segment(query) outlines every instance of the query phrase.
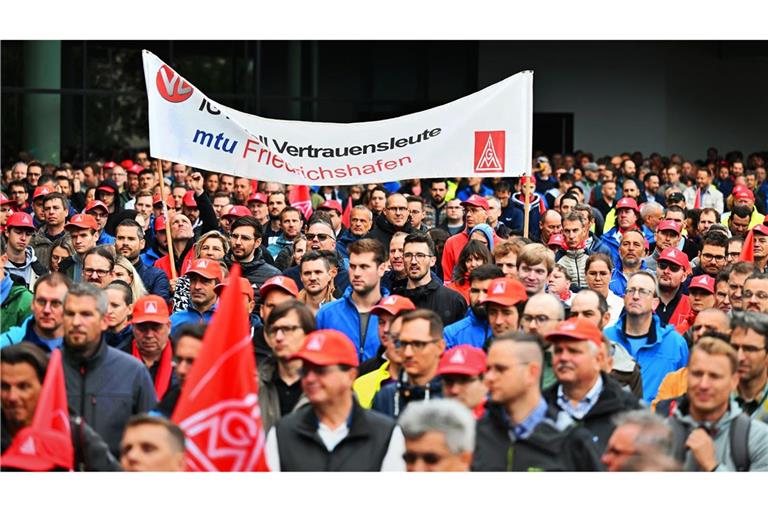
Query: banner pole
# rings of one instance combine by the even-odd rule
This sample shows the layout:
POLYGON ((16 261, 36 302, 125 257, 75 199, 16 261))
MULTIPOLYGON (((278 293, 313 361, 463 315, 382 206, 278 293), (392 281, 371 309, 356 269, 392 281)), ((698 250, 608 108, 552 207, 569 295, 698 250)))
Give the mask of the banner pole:
POLYGON ((524 216, 523 237, 528 239, 529 231, 529 221, 530 215, 529 210, 530 204, 530 200, 529 196, 526 191, 525 187, 530 178, 526 180, 524 175, 521 179, 521 190, 524 195, 524 216))
POLYGON ((160 159, 156 160, 160 189, 160 194, 162 199, 163 211, 166 221, 167 246, 170 265, 172 278, 173 280, 177 279, 177 272, 175 267, 175 263, 173 249, 173 241, 171 231, 171 220, 168 213, 167 201, 166 199, 162 169, 162 164, 160 159))

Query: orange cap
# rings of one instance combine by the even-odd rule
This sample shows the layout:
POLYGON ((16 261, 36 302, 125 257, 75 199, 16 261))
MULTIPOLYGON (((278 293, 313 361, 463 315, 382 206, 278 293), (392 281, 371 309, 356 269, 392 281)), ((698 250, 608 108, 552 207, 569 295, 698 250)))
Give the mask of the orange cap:
POLYGON ((155 295, 147 295, 138 299, 135 303, 133 309, 132 324, 147 322, 165 323, 169 321, 169 311, 166 302, 162 297, 155 295))
POLYGON ((379 315, 382 313, 387 313, 391 315, 396 315, 403 311, 415 310, 417 308, 410 299, 397 295, 388 295, 390 296, 383 297, 378 304, 373 307, 370 311, 371 314, 379 315))
POLYGON ((291 278, 285 276, 279 275, 271 278, 264 282, 259 291, 261 297, 265 297, 272 289, 278 289, 290 294, 294 297, 298 297, 299 291, 297 285, 291 278))
POLYGON ((223 272, 219 262, 208 258, 200 258, 192 261, 188 269, 185 274, 186 275, 193 273, 197 274, 207 279, 214 279, 220 283, 223 279, 223 272))
POLYGON ((573 317, 558 324, 554 330, 545 336, 546 341, 553 342, 584 341, 592 341, 598 344, 603 343, 603 336, 601 330, 592 322, 583 318, 573 317))
MULTIPOLYGON (((253 288, 247 278, 241 277, 239 279, 241 287, 241 290, 245 296, 246 294, 252 301, 254 298, 254 293, 253 288)), ((216 285, 215 292, 219 295, 221 294, 227 285, 229 285, 229 279, 227 279, 222 282, 216 285)))
POLYGON ((347 365, 357 367, 359 363, 356 347, 352 341, 344 334, 336 330, 328 329, 315 331, 306 336, 302 348, 290 358, 293 359, 300 359, 319 366, 328 366, 338 364, 347 365))
POLYGON ((487 295, 481 302, 481 304, 492 303, 507 307, 527 300, 527 294, 524 286, 517 280, 506 277, 503 277, 494 279, 489 283, 487 295))
POLYGON ((454 374, 476 376, 485 372, 487 366, 486 361, 486 354, 482 349, 469 345, 460 345, 443 353, 440 360, 437 371, 437 375, 454 374))
POLYGON ((72 215, 69 222, 65 225, 65 229, 68 229, 72 227, 89 229, 98 230, 99 228, 98 224, 94 217, 88 214, 81 214, 72 215))

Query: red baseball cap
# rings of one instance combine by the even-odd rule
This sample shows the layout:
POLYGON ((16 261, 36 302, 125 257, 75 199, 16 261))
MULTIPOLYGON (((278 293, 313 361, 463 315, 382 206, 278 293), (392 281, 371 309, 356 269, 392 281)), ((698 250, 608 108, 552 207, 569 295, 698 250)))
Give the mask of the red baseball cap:
POLYGON ((489 210, 489 205, 487 200, 483 197, 476 194, 473 194, 468 198, 464 201, 461 202, 461 206, 465 207, 467 206, 480 207, 487 211, 489 210))
POLYGON ((8 218, 5 225, 6 229, 7 228, 13 227, 35 231, 34 223, 32 217, 28 214, 24 212, 13 212, 8 218))
POLYGON ((317 207, 318 210, 336 210, 340 214, 342 214, 342 206, 338 201, 334 200, 326 200, 317 207))
POLYGON ((120 162, 120 166, 124 168, 126 170, 132 167, 133 167, 134 163, 132 160, 128 159, 127 159, 120 162))
POLYGON ((677 221, 668 219, 666 220, 661 220, 657 227, 657 231, 662 231, 669 230, 674 231, 679 235, 681 231, 681 225, 677 221))
POLYGON ((746 199, 754 201, 754 193, 745 186, 741 185, 737 185, 732 192, 733 199, 746 199))
MULTIPOLYGON (((166 198, 165 203, 167 204, 168 208, 176 208, 175 201, 172 195, 168 195, 166 198)), ((153 206, 164 203, 163 202, 163 200, 160 194, 155 194, 153 197, 153 206)))
POLYGON ((537 184, 536 183, 536 177, 533 175, 529 176, 522 176, 520 180, 521 185, 529 183, 528 182, 529 179, 533 185, 537 184))
POLYGON ((183 197, 182 204, 189 208, 197 208, 197 204, 195 199, 195 195, 194 191, 190 190, 185 193, 183 197))
POLYGON ((103 169, 110 169, 114 168, 117 164, 113 161, 108 161, 103 165, 103 169))
POLYGON ((328 329, 321 329, 313 332, 306 336, 302 348, 289 359, 301 359, 318 366, 328 366, 338 364, 348 365, 354 367, 358 366, 359 362, 356 348, 353 342, 344 334, 336 330, 328 329))
POLYGON ((494 278, 489 284, 486 297, 482 299, 481 304, 491 303, 500 305, 505 307, 514 305, 520 302, 527 300, 527 294, 524 286, 520 281, 506 277, 494 278))
POLYGON ((696 288, 705 290, 711 294, 715 294, 715 280, 710 276, 706 274, 702 274, 693 278, 692 279, 689 285, 689 289, 696 288))
POLYGON ((300 293, 296 284, 290 277, 279 275, 271 278, 264 282, 260 289, 260 296, 264 297, 273 289, 279 289, 295 297, 300 293))
POLYGON ((109 214, 109 210, 105 203, 101 201, 97 200, 92 200, 90 201, 89 201, 84 210, 84 213, 86 213, 97 208, 101 208, 109 214))
POLYGON ((16 204, 16 201, 13 200, 8 198, 5 194, 1 193, 0 194, 0 205, 11 204, 16 204))
POLYGON ((235 205, 225 214, 221 217, 234 217, 238 218, 252 215, 252 213, 247 207, 240 205, 235 205))
POLYGON ((767 226, 763 224, 758 224, 751 230, 755 233, 768 236, 768 226, 767 226))
POLYGON ((268 204, 268 199, 267 195, 259 192, 257 192, 250 195, 247 201, 248 203, 253 202, 260 202, 264 204, 268 204))
POLYGON ((132 321, 133 324, 146 322, 167 323, 170 317, 168 307, 165 301, 162 297, 155 295, 147 295, 138 299, 135 303, 133 308, 132 321))
POLYGON ((65 230, 73 227, 89 229, 98 230, 99 228, 98 224, 94 217, 88 214, 79 213, 72 216, 69 221, 65 226, 65 230))
POLYGON ((552 234, 549 239, 547 243, 548 247, 549 246, 555 245, 562 248, 566 248, 566 241, 564 235, 560 234, 552 234))
POLYGON ((626 197, 622 197, 616 205, 615 210, 617 211, 622 208, 629 208, 634 210, 639 213, 639 208, 634 198, 626 197))
POLYGON ((390 295, 382 298, 370 311, 371 314, 379 315, 382 313, 387 313, 391 315, 396 315, 403 311, 415 310, 417 308, 410 299, 397 295, 390 295))
MULTIPOLYGON (((241 277, 239 279, 242 293, 246 295, 252 300, 254 299, 254 293, 253 288, 247 278, 241 277)), ((221 293, 230 282, 228 278, 222 282, 216 285, 214 290, 219 296, 221 293)))
POLYGON ((440 359, 436 375, 457 374, 462 375, 477 376, 485 372, 487 365, 485 352, 481 349, 468 345, 460 345, 443 353, 440 359))
POLYGON ((592 321, 578 317, 573 317, 558 324, 554 330, 545 336, 546 341, 553 342, 584 341, 592 341, 598 344, 602 344, 603 340, 603 335, 600 329, 592 321))
POLYGON ((220 264, 218 261, 205 258, 200 258, 192 261, 185 274, 186 275, 193 273, 197 274, 207 279, 214 279, 220 283, 223 281, 223 272, 220 264))
POLYGON ((33 201, 39 198, 45 198, 45 196, 54 192, 55 191, 47 186, 43 185, 44 186, 39 186, 35 188, 33 195, 33 201))
POLYGON ((154 230, 157 231, 162 231, 166 229, 166 223, 165 216, 159 216, 155 218, 154 225, 154 230))
POLYGON ((141 165, 136 163, 130 167, 125 170, 129 173, 139 175, 144 169, 145 168, 141 165))
POLYGON ((690 264, 688 256, 680 250, 674 247, 668 247, 661 252, 658 259, 659 261, 663 260, 671 262, 677 264, 681 266, 687 270, 690 270, 690 264))

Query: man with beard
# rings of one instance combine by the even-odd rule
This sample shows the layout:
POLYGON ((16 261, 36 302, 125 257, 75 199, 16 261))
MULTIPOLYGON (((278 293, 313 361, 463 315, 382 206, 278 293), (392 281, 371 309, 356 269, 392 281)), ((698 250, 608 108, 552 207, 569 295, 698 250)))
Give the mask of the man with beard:
MULTIPOLYGON (((429 192, 430 196, 430 202, 431 210, 434 214, 433 218, 427 220, 427 224, 433 227, 438 226, 443 223, 444 211, 446 204, 445 198, 448 191, 447 180, 439 178, 437 178, 431 181, 429 192)), ((502 201, 503 207, 505 206, 502 201)))
POLYGON ((697 170, 696 175, 696 186, 688 188, 684 192, 686 203, 688 209, 709 208, 713 208, 721 215, 724 209, 724 202, 723 193, 712 186, 713 174, 711 169, 706 167, 697 170))
POLYGON ((619 297, 624 295, 628 277, 635 272, 646 268, 643 259, 645 252, 645 240, 642 232, 636 229, 632 229, 624 232, 619 249, 619 264, 613 269, 609 289, 619 297))
MULTIPOLYGON (((313 215, 309 220, 306 234, 307 242, 307 252, 312 251, 329 251, 335 253, 338 264, 338 271, 334 278, 334 296, 338 298, 341 296, 350 284, 349 273, 346 268, 345 260, 337 248, 335 236, 332 226, 324 217, 313 215)), ((300 290, 303 286, 300 275, 300 270, 299 266, 294 266, 287 269, 283 274, 292 279, 300 290)))
POLYGON ((236 177, 235 182, 233 196, 234 196, 235 204, 240 205, 246 205, 247 200, 251 193, 251 183, 249 179, 241 177, 236 177))
POLYGON ((611 180, 604 180, 600 188, 601 192, 601 198, 595 200, 595 206, 605 218, 610 211, 614 208, 614 203, 617 193, 617 187, 615 182, 611 180))
POLYGON ((384 214, 376 218, 374 223, 374 227, 370 232, 368 237, 379 241, 388 249, 392 236, 397 232, 401 232, 410 233, 414 231, 413 227, 409 224, 409 215, 407 198, 401 194, 392 194, 387 199, 384 214))
POLYGON ((228 265, 236 262, 242 267, 242 276, 248 279, 256 293, 268 278, 281 274, 279 269, 267 263, 263 255, 261 224, 252 216, 244 216, 236 220, 232 225, 231 241, 232 245, 230 253, 225 256, 225 261, 228 265))
POLYGON ((326 251, 309 251, 303 255, 299 266, 300 272, 300 276, 303 287, 298 296, 298 300, 307 306, 313 314, 317 313, 321 306, 334 300, 333 293, 333 280, 338 271, 337 267, 331 266, 326 251))
POLYGON ((661 321, 662 325, 670 324, 675 327, 688 320, 692 312, 688 296, 684 292, 682 285, 690 271, 690 265, 687 256, 676 248, 668 248, 663 251, 659 257, 657 272, 659 297, 659 303, 655 311, 661 321))
POLYGON ((263 231, 263 239, 262 244, 266 247, 274 244, 282 232, 280 222, 280 215, 282 211, 287 205, 287 195, 283 192, 275 192, 269 195, 268 202, 269 225, 268 223, 263 231))
POLYGON ((723 215, 723 222, 727 224, 732 236, 737 237, 745 238, 750 228, 750 210, 743 206, 734 206, 733 210, 723 215))
POLYGON ((503 276, 503 272, 498 266, 491 264, 485 264, 473 270, 469 276, 470 288, 469 293, 470 307, 466 317, 445 327, 444 334, 448 350, 464 343, 481 349, 492 335, 486 308, 482 303, 486 296, 488 288, 492 280, 503 276))
POLYGON ((746 230, 754 228, 755 226, 763 223, 765 218, 755 207, 755 197, 753 192, 747 187, 738 184, 733 190, 732 195, 732 200, 733 206, 731 212, 727 212, 722 215, 722 222, 730 227, 732 222, 733 216, 738 215, 742 220, 737 223, 745 226, 744 232, 740 234, 731 230, 732 234, 742 236, 746 236, 746 230))
POLYGON ((656 245, 653 253, 642 260, 648 269, 655 272, 657 269, 657 264, 660 253, 669 247, 676 248, 680 241, 681 225, 675 221, 671 220, 662 220, 658 225, 656 229, 655 236, 656 245))
POLYGON ((115 248, 117 252, 129 260, 139 275, 148 293, 161 296, 168 302, 171 298, 168 278, 162 270, 145 264, 140 257, 141 252, 145 246, 145 232, 136 221, 131 219, 125 219, 119 223, 116 229, 116 237, 115 248))
POLYGON ((717 274, 726 264, 726 254, 728 246, 728 238, 724 233, 713 230, 705 233, 702 238, 702 247, 699 253, 699 267, 692 272, 694 277, 699 275, 706 274, 716 279, 717 274))

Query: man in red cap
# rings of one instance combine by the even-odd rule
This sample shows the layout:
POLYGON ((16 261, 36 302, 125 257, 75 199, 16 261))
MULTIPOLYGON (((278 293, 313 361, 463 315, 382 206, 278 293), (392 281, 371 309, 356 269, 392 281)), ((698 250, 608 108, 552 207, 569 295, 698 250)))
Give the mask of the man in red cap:
POLYGON ((189 277, 190 285, 190 305, 186 311, 177 311, 170 317, 171 327, 171 336, 175 336, 176 331, 180 326, 191 323, 209 323, 218 303, 218 296, 215 291, 216 285, 223 281, 223 273, 221 265, 218 261, 205 258, 200 258, 192 261, 189 268, 185 274, 189 277))
MULTIPOLYGON (((219 220, 219 224, 222 232, 226 235, 230 235, 232 224, 238 219, 242 217, 251 216, 251 213, 249 209, 240 205, 224 205, 221 209, 221 215, 219 220)), ((262 228, 265 226, 261 223, 262 228)))
POLYGON ((39 228, 45 223, 44 200, 50 194, 54 192, 53 188, 46 185, 35 187, 33 194, 32 207, 33 217, 35 228, 39 228))
POLYGON ((146 295, 135 302, 131 319, 134 337, 131 347, 132 355, 147 367, 152 378, 157 398, 161 400, 167 391, 176 384, 172 365, 173 351, 169 336, 171 329, 171 320, 166 302, 162 297, 155 295, 146 295))
POLYGON ((2 234, 7 243, 7 261, 5 265, 5 271, 23 281, 27 287, 31 288, 38 276, 44 274, 47 270, 38 263, 34 250, 30 245, 35 233, 33 218, 28 214, 23 212, 14 212, 9 216, 2 234))
MULTIPOLYGON (((483 197, 476 195, 472 195, 466 200, 460 203, 465 211, 465 230, 452 236, 446 241, 443 252, 441 263, 443 271, 444 282, 448 283, 452 280, 454 268, 458 261, 459 254, 469 241, 469 236, 470 232, 476 225, 485 223, 487 219, 489 205, 487 200, 483 197)), ((502 241, 494 232, 494 245, 502 241)))
POLYGON ((768 263, 768 226, 759 223, 753 230, 753 250, 754 264, 757 270, 764 272, 768 263))
POLYGON ((10 214, 13 213, 13 209, 16 201, 11 200, 4 194, 0 192, 0 233, 5 229, 5 225, 10 214))
MULTIPOLYGON (((622 197, 616 204, 615 210, 616 212, 616 225, 602 235, 601 240, 609 247, 613 261, 615 266, 618 266, 620 261, 619 248, 623 235, 628 230, 639 229, 640 210, 635 199, 628 197, 622 197)), ((643 233, 644 237, 648 237, 643 233)))
POLYGON ((494 279, 489 283, 485 297, 480 300, 480 305, 485 305, 492 333, 494 338, 518 330, 520 316, 528 297, 524 286, 517 280, 505 277, 494 279))
POLYGON ((69 221, 65 226, 65 230, 70 234, 75 253, 61 262, 60 267, 60 271, 66 274, 75 282, 80 282, 82 278, 83 259, 86 253, 91 249, 96 246, 98 238, 98 225, 95 219, 91 215, 85 214, 76 214, 71 217, 69 221))
POLYGON ((251 211, 253 216, 261 223, 263 228, 266 230, 266 226, 270 219, 269 218, 268 199, 267 195, 261 192, 254 193, 248 198, 247 205, 251 211))
MULTIPOLYGON (((299 291, 294 281, 286 276, 278 275, 270 278, 266 280, 259 290, 260 301, 259 310, 259 316, 262 322, 267 319, 272 310, 279 305, 297 298, 299 291)), ((272 351, 267 343, 265 338, 263 325, 252 329, 252 338, 254 347, 254 351, 257 363, 267 358, 272 356, 272 351)))
POLYGON ((117 220, 117 216, 124 208, 123 199, 119 196, 120 188, 112 179, 105 179, 101 181, 96 189, 95 199, 105 204, 108 211, 108 219, 104 229, 110 234, 114 234, 114 224, 117 220))
POLYGON ((458 346, 443 353, 438 366, 437 374, 442 378, 443 396, 457 400, 469 408, 476 419, 482 418, 485 413, 485 407, 488 391, 483 379, 486 369, 486 353, 479 348, 468 346, 458 346))
POLYGON ((724 210, 724 201, 723 194, 712 185, 713 177, 713 171, 708 167, 701 167, 696 172, 696 185, 688 188, 683 193, 686 200, 687 209, 715 208, 721 215, 724 210))
POLYGON ((479 267, 470 272, 469 279, 470 286, 469 295, 469 309, 465 317, 451 324, 447 325, 444 331, 447 347, 452 348, 464 344, 480 348, 484 347, 492 334, 485 303, 481 302, 486 298, 488 290, 492 280, 503 277, 503 272, 497 265, 487 264, 479 267))
POLYGON ((662 251, 670 247, 677 248, 681 239, 681 224, 674 220, 668 220, 666 219, 659 222, 655 232, 655 239, 656 243, 654 251, 652 254, 643 259, 647 268, 655 272, 657 269, 657 262, 662 251))
POLYGON ((688 319, 691 313, 689 298, 685 292, 683 285, 690 273, 690 265, 686 254, 674 247, 665 249, 660 255, 657 265, 657 272, 659 295, 659 303, 655 310, 663 326, 669 324, 676 326, 688 319))
POLYGON ((402 433, 393 420, 362 408, 354 396, 352 389, 359 362, 354 344, 342 333, 332 330, 320 330, 308 335, 301 350, 292 357, 302 361, 301 384, 310 404, 280 419, 268 434, 265 448, 268 466, 273 471, 374 471, 403 470, 404 441, 402 433))
POLYGON ((729 226, 733 235, 742 237, 746 236, 746 230, 754 228, 755 226, 764 222, 765 216, 757 211, 755 204, 755 195, 750 189, 742 185, 737 185, 732 192, 732 206, 731 211, 727 212, 722 215, 722 223, 729 226), (743 233, 735 232, 730 227, 733 220, 733 216, 738 214, 739 217, 747 220, 747 226, 743 233))
POLYGON ((187 190, 183 195, 181 203, 181 212, 188 217, 192 223, 193 228, 199 226, 199 218, 200 214, 195 196, 195 192, 191 190, 187 190))
POLYGON ((92 216, 96 221, 98 226, 99 236, 97 241, 97 245, 114 244, 116 239, 112 236, 106 233, 105 229, 109 216, 109 211, 107 206, 101 201, 95 200, 89 202, 86 206, 83 212, 92 216))
POLYGON ((411 233, 415 230, 410 224, 407 198, 402 194, 395 193, 387 197, 385 210, 383 215, 379 215, 374 222, 374 227, 367 236, 374 239, 382 243, 388 249, 393 233, 400 231, 411 233))
POLYGON ((343 226, 341 217, 343 212, 341 204, 337 201, 332 199, 322 202, 316 209, 317 211, 321 211, 327 214, 331 221, 337 240, 346 232, 346 228, 343 226))
POLYGON ((682 335, 686 335, 688 331, 694 324, 696 318, 700 312, 706 309, 714 308, 715 304, 715 279, 708 275, 703 274, 692 278, 688 288, 688 293, 690 305, 690 314, 680 322, 675 324, 676 331, 682 335))
POLYGON ((640 403, 636 397, 623 389, 619 383, 602 370, 605 365, 606 352, 602 344, 607 341, 595 323, 586 319, 575 317, 562 322, 544 338, 553 345, 553 368, 558 383, 544 391, 543 395, 549 405, 563 411, 591 432, 599 453, 604 452, 607 443, 615 427, 612 419, 615 414, 625 411, 640 408, 640 403))
POLYGON ((126 169, 126 181, 124 185, 124 189, 121 195, 125 205, 126 209, 130 209, 134 207, 134 203, 137 192, 140 190, 139 177, 140 173, 145 169, 141 164, 136 163, 126 169))

